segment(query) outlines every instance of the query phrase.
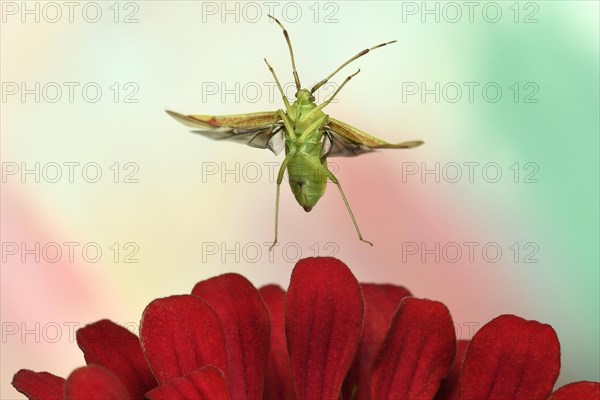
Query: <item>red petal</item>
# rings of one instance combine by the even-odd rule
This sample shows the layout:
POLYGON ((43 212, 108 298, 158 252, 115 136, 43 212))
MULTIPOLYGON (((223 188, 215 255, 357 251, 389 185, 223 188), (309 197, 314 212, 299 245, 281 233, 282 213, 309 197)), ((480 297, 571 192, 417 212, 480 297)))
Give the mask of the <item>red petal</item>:
POLYGON ((214 310, 204 301, 194 296, 188 295, 180 295, 155 300, 148 305, 143 313, 140 332, 142 346, 146 357, 158 381, 162 383, 194 371, 208 364, 216 366, 227 374, 227 353, 225 345, 225 339, 220 320, 214 310))
POLYGON ((442 383, 440 389, 435 398, 437 400, 459 400, 458 393, 458 382, 465 355, 469 342, 468 340, 458 340, 456 354, 450 370, 450 372, 446 379, 442 383))
POLYGON ((237 400, 262 398, 263 389, 269 354, 270 334, 270 322, 269 313, 258 292, 250 282, 242 276, 237 274, 226 274, 198 283, 191 293, 203 299, 214 308, 222 323, 224 331, 229 359, 229 368, 228 379, 231 397, 237 400))
POLYGON ((149 400, 162 400, 166 399, 173 400, 186 400, 190 399, 199 400, 228 400, 230 399, 225 378, 222 372, 216 367, 210 365, 202 368, 189 374, 184 377, 179 377, 165 383, 147 393, 146 396, 149 400))
POLYGON ((600 383, 597 382, 581 381, 565 385, 551 395, 548 400, 596 400, 600 399, 600 383))
POLYGON ((126 388, 118 378, 110 371, 103 367, 94 365, 90 365, 85 367, 79 368, 72 372, 65 382, 65 400, 126 400, 130 398, 126 388))
POLYGON ((286 301, 286 313, 285 330, 297 397, 301 399, 336 400, 340 398, 341 385, 355 355, 362 331, 364 312, 364 304, 360 287, 356 279, 346 265, 334 258, 307 258, 298 262, 293 271, 286 301))
POLYGON ((390 326, 390 330, 381 347, 373 366, 371 381, 372 399, 432 399, 440 386, 440 381, 447 376, 456 351, 456 342, 454 326, 449 312, 445 305, 439 302, 429 300, 410 298, 404 298, 390 326))
POLYGON ((362 338, 355 358, 344 383, 344 399, 371 400, 370 385, 370 375, 372 364, 389 328, 394 314, 403 298, 411 295, 409 291, 403 287, 386 284, 361 284, 365 305, 365 317, 362 338))
POLYGON ((459 382, 459 394, 466 399, 523 399, 530 400, 547 398, 558 376, 560 365, 560 348, 557 336, 551 326, 534 321, 528 321, 513 315, 503 315, 496 318, 481 328, 474 336, 467 350, 459 382))
POLYGON ((12 385, 20 392, 26 396, 31 400, 62 400, 64 392, 65 379, 46 372, 36 372, 29 370, 22 369, 15 374, 12 381, 12 385))
POLYGON ((84 353, 87 364, 95 364, 103 366, 115 374, 127 388, 131 398, 141 399, 147 391, 155 387, 157 383, 147 363, 137 336, 126 329, 108 320, 102 320, 89 325, 77 331, 77 343, 84 353))
POLYGON ((288 353, 287 349, 284 329, 285 291, 276 285, 269 285, 258 289, 270 313, 271 325, 271 342, 268 369, 265 381, 265 387, 264 400, 290 400, 295 398, 288 353))

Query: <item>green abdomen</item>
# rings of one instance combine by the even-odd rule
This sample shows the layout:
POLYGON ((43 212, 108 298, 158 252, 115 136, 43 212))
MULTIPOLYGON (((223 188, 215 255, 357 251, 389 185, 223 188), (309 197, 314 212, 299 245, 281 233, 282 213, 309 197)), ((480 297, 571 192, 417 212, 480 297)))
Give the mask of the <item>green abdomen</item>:
POLYGON ((292 156, 287 167, 290 186, 295 197, 298 202, 307 212, 311 210, 325 192, 327 179, 326 170, 320 160, 320 156, 315 156, 311 154, 302 153, 298 153, 292 156))

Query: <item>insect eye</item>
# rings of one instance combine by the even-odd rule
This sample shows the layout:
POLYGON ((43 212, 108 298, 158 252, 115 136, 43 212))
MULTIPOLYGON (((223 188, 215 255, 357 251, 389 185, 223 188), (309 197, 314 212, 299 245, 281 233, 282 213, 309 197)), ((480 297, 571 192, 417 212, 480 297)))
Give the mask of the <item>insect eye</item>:
POLYGON ((310 97, 310 101, 313 102, 315 101, 315 98, 312 94, 310 97))

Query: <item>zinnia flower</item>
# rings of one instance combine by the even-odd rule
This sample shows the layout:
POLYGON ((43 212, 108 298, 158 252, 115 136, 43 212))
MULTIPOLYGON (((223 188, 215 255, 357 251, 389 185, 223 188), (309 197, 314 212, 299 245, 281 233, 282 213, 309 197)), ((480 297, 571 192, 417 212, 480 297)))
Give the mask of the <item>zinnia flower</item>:
POLYGON ((470 341, 456 340, 454 326, 448 309, 440 302, 412 297, 406 289, 394 285, 360 284, 343 263, 333 258, 302 259, 294 268, 287 294, 278 286, 270 285, 257 290, 246 278, 237 274, 226 274, 198 283, 189 295, 179 295, 155 300, 148 305, 142 316, 139 338, 126 329, 104 319, 77 331, 77 341, 84 354, 87 365, 72 372, 66 380, 46 372, 18 371, 12 384, 30 399, 48 400, 53 399, 211 399, 329 400, 430 399, 506 399, 591 400, 600 398, 600 384, 596 382, 576 382, 551 393, 560 369, 560 348, 556 334, 550 326, 511 315, 502 315, 482 327, 470 341))

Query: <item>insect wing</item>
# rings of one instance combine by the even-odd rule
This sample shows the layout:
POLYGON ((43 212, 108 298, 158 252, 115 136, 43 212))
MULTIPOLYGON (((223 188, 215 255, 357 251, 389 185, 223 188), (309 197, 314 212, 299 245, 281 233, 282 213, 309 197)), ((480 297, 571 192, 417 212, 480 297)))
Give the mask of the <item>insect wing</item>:
POLYGON ((259 128, 219 128, 211 130, 194 130, 192 132, 214 140, 226 140, 248 145, 252 147, 263 149, 268 149, 277 155, 283 150, 285 143, 282 124, 275 124, 272 130, 270 126, 259 128))
POLYGON ((413 141, 409 141, 396 144, 389 143, 366 133, 346 123, 330 117, 325 129, 324 157, 331 156, 355 156, 378 149, 393 148, 400 148, 405 149, 417 147, 425 142, 419 140, 413 141))
POLYGON ((331 156, 343 156, 347 157, 359 155, 367 152, 374 151, 370 147, 353 142, 338 134, 331 129, 325 127, 325 133, 323 137, 323 148, 321 157, 324 158, 331 156))
POLYGON ((283 124, 280 120, 276 120, 277 112, 267 112, 231 115, 216 116, 202 115, 186 115, 168 110, 166 112, 181 123, 189 127, 201 129, 191 131, 214 140, 228 140, 248 145, 252 147, 271 150, 274 154, 278 154, 283 150, 285 143, 283 124))

